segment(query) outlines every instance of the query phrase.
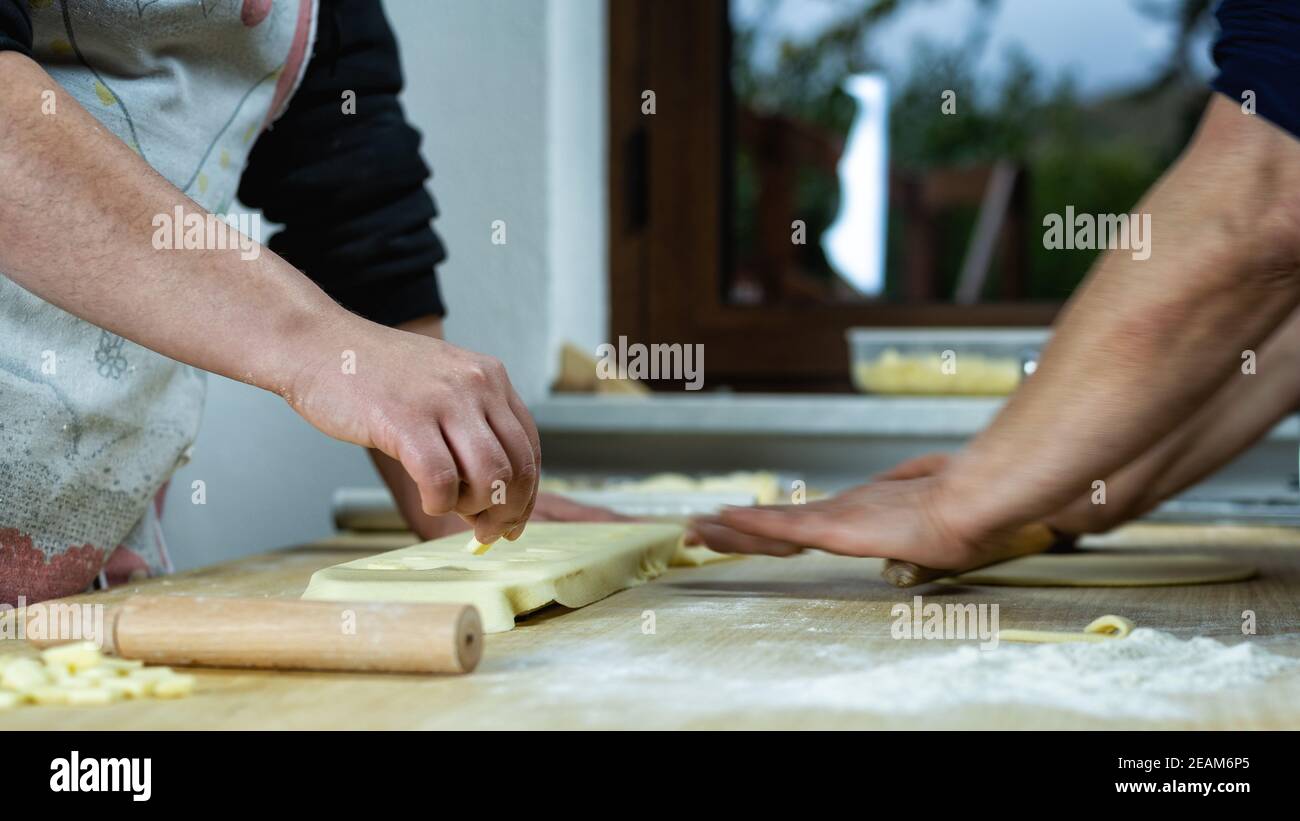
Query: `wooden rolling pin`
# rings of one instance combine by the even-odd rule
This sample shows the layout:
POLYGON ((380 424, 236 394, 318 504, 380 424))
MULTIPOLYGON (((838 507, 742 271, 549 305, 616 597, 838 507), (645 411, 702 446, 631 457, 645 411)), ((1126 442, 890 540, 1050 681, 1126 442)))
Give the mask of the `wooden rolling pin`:
MULTIPOLYGON (((1008 538, 1001 556, 994 564, 1020 557, 1045 552, 1074 552, 1075 536, 1062 533, 1042 524, 1030 524, 1019 529, 1008 538)), ((881 574, 885 580, 899 588, 907 588, 972 570, 955 571, 929 568, 909 562, 891 559, 886 561, 881 574)))
MULTIPOLYGON (((102 649, 124 658, 164 665, 415 673, 466 673, 473 670, 482 656, 483 638, 479 613, 472 605, 456 604, 356 603, 240 598, 136 595, 104 612, 102 649)), ((95 625, 84 625, 78 636, 97 641, 95 625)), ((65 620, 77 604, 62 602, 57 604, 65 620)), ((28 637, 37 647, 66 642, 28 637)), ((44 604, 27 606, 29 622, 44 604)))
POLYGON ((335 492, 332 502, 334 523, 338 530, 373 531, 405 531, 409 529, 390 493, 383 488, 341 488, 335 492))

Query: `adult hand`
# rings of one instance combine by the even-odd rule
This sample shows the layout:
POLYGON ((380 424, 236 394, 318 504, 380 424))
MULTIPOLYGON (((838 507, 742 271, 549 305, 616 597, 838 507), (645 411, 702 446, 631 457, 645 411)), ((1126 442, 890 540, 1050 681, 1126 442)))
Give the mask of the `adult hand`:
POLYGON ((901 559, 933 567, 954 568, 969 566, 981 557, 982 536, 961 530, 949 514, 936 477, 914 479, 876 482, 854 487, 828 499, 803 504, 724 509, 718 516, 698 519, 693 526, 708 546, 718 551, 791 555, 809 546, 840 554, 901 559))
MULTIPOLYGON (((467 530, 469 526, 460 517, 453 515, 430 516, 422 510, 418 488, 397 462, 376 451, 371 451, 378 467, 393 494, 400 512, 410 529, 422 539, 431 540, 467 530)), ((627 518, 608 509, 580 504, 562 496, 549 493, 538 493, 530 522, 604 522, 631 521, 627 518)))
POLYGON ((485 543, 520 535, 534 508, 541 461, 539 439, 531 416, 515 392, 500 362, 430 337, 387 328, 360 319, 346 328, 330 330, 331 345, 318 347, 315 366, 298 375, 284 397, 309 423, 332 437, 378 450, 399 462, 418 489, 420 510, 429 517, 455 512, 474 528, 476 538, 485 543))
POLYGON ((944 452, 932 452, 905 460, 882 472, 872 477, 872 481, 888 481, 920 478, 934 475, 942 471, 949 463, 951 459, 951 454, 944 452))

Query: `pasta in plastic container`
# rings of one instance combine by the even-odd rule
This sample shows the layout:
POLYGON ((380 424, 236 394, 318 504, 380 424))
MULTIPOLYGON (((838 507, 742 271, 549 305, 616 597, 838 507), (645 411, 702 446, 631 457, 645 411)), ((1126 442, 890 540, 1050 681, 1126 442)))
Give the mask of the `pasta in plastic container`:
POLYGON ((853 384, 864 393, 894 395, 1000 396, 1012 393, 1035 368, 1039 352, 1050 336, 1048 328, 930 328, 853 329, 847 331, 853 384))

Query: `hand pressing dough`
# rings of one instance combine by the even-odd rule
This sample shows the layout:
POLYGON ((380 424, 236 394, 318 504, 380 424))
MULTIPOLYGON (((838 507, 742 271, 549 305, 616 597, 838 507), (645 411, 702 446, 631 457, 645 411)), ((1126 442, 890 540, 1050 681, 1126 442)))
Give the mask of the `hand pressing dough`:
POLYGON ((575 609, 660 575, 678 550, 684 531, 677 525, 632 523, 538 523, 529 525, 518 541, 499 540, 486 555, 467 554, 463 535, 451 536, 316 571, 301 598, 315 600, 346 601, 458 602, 474 604, 480 612, 485 633, 512 630, 516 615, 528 613, 554 602, 575 609))
POLYGON ((1110 552, 1026 556, 945 579, 945 583, 954 584, 1020 586, 1116 587, 1172 586, 1232 582, 1247 579, 1255 575, 1255 568, 1248 564, 1212 556, 1179 554, 1118 554, 1110 552))
POLYGON ((1009 630, 998 630, 998 641, 1040 643, 1097 642, 1126 638, 1135 628, 1134 623, 1124 617, 1113 615, 1107 615, 1098 618, 1086 626, 1081 633, 1013 629, 1009 630))

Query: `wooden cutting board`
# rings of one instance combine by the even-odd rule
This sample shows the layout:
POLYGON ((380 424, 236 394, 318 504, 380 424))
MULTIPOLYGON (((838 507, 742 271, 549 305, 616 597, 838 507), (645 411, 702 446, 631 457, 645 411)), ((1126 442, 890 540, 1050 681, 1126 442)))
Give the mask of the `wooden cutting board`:
MULTIPOLYGON (((1249 700, 1235 693, 1197 700, 1193 718, 1172 722, 1109 720, 1026 706, 969 709, 918 718, 829 709, 816 703, 764 705, 757 690, 748 704, 718 694, 751 681, 809 681, 842 667, 844 658, 889 657, 934 651, 933 642, 899 642, 889 638, 890 607, 919 591, 899 591, 878 580, 879 562, 810 554, 790 559, 751 558, 698 568, 673 569, 656 581, 575 611, 549 610, 530 617, 509 633, 488 636, 484 660, 474 675, 455 677, 200 670, 198 694, 184 700, 127 702, 99 708, 23 708, 0 714, 0 729, 219 728, 562 728, 566 727, 897 728, 1177 727, 1182 728, 1300 728, 1300 677, 1292 676, 1266 684, 1249 700)), ((1000 603, 1002 627, 1062 629, 1110 612, 1183 636, 1208 635, 1226 641, 1239 640, 1242 610, 1258 613, 1259 640, 1275 651, 1300 658, 1300 529, 1136 525, 1090 543, 1108 549, 1189 551, 1240 558, 1258 565, 1259 576, 1249 581, 1213 586, 1138 589, 962 588, 962 603, 1000 603)), ((410 536, 372 533, 264 554, 76 599, 110 603, 139 591, 170 595, 298 597, 314 570, 410 543, 410 536)), ((0 642, 0 653, 31 652, 22 642, 0 642)))

